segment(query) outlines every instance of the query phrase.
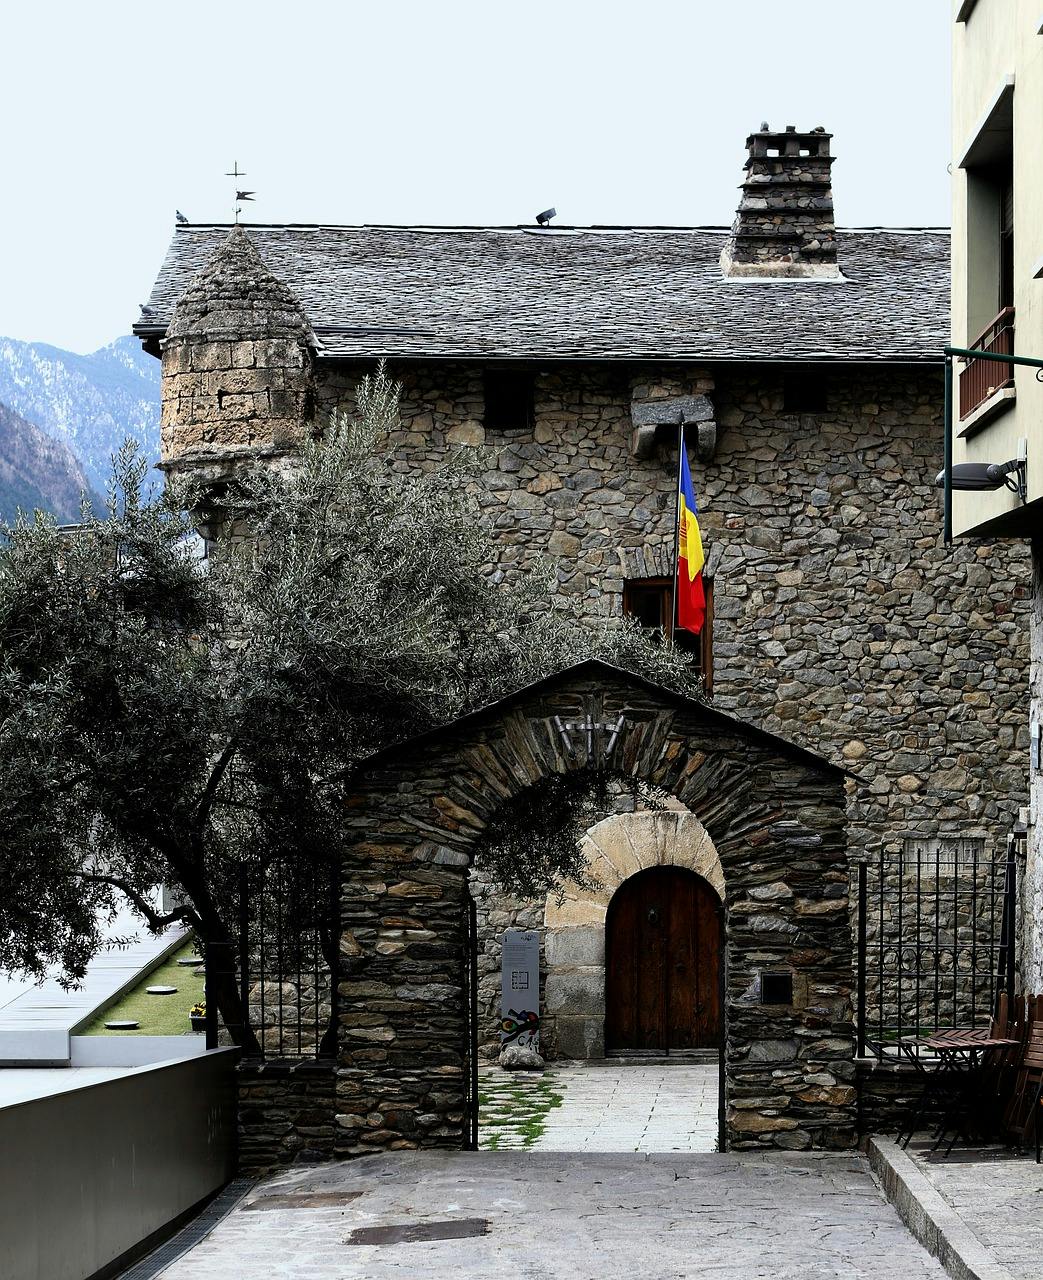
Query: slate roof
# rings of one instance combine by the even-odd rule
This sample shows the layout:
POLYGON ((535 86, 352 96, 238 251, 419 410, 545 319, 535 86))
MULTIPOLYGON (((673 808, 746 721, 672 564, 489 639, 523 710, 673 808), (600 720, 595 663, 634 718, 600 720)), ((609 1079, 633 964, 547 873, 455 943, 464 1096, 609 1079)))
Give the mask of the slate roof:
MULTIPOLYGON (((949 333, 949 232, 944 229, 856 229, 837 232, 842 281, 726 279, 717 261, 728 233, 725 228, 457 228, 252 225, 246 228, 268 267, 299 299, 319 343, 319 357, 635 360, 778 360, 938 362, 949 333)), ((143 338, 163 336, 175 302, 229 234, 229 226, 178 225, 148 303, 133 331, 143 338)))
POLYGON ((428 745, 458 730, 479 726, 504 717, 520 705, 544 693, 571 686, 593 677, 603 683, 614 682, 650 694, 663 705, 694 712, 709 723, 818 770, 858 780, 860 776, 817 753, 720 710, 700 697, 693 697, 666 687, 646 677, 596 658, 589 658, 559 670, 451 721, 390 745, 361 761, 351 776, 356 779, 392 760, 400 762, 403 754, 415 748, 428 745))

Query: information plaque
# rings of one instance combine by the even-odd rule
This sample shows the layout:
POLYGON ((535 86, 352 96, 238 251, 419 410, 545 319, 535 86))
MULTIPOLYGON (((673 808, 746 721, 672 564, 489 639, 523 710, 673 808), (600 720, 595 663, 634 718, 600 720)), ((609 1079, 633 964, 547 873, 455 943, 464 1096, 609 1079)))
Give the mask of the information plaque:
POLYGON ((540 935, 538 931, 507 930, 503 937, 501 975, 501 1044, 522 1046, 539 1051, 540 1001, 539 967, 540 955, 540 935))

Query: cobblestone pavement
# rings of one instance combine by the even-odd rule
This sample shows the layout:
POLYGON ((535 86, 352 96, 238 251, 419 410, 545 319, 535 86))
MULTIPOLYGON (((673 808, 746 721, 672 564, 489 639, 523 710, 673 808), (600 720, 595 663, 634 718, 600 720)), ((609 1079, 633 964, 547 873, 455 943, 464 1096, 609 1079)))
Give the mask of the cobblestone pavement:
POLYGON ((717 1145, 718 1066, 714 1063, 647 1063, 610 1060, 591 1064, 551 1064, 545 1073, 505 1072, 493 1065, 482 1069, 479 1085, 479 1145, 482 1150, 530 1149, 550 1151, 713 1152, 717 1145))
POLYGON ((162 1273, 163 1280, 400 1280, 428 1277, 464 1280, 509 1275, 534 1280, 680 1280, 695 1276, 726 1280, 945 1280, 940 1265, 917 1244, 878 1190, 863 1159, 853 1155, 781 1154, 564 1154, 537 1152, 399 1152, 285 1173, 260 1186, 203 1241, 162 1273), (317 1192, 340 1196, 340 1204, 287 1206, 317 1192), (262 1211, 252 1207, 274 1194, 289 1197, 262 1211), (443 1236, 454 1229, 476 1233, 451 1240, 443 1236), (426 1239, 402 1240, 406 1232, 426 1239))
POLYGON ((994 1257, 1019 1280, 1039 1280, 1043 1273, 1043 1165, 1036 1165, 1033 1155, 1014 1155, 1004 1148, 973 1151, 956 1149, 949 1157, 929 1156, 926 1148, 913 1143, 908 1150, 919 1169, 994 1257))
POLYGON ((479 1148, 484 1150, 530 1149, 553 1121, 554 1109, 560 1107, 563 1099, 563 1070, 550 1066, 545 1072, 505 1071, 495 1064, 481 1067, 479 1075, 479 1148))

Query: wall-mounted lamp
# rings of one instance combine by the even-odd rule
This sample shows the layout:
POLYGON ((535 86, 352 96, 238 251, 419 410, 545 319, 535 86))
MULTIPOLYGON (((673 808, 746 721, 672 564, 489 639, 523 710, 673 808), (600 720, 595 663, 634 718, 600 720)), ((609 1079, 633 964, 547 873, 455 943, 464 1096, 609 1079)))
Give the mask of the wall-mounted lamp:
MULTIPOLYGON (((1004 487, 1017 494, 1023 504, 1027 502, 1027 460, 1023 457, 1002 463, 978 463, 974 462, 954 464, 951 469, 951 488, 956 491, 992 491, 1004 487)), ((936 476, 936 487, 945 488, 945 470, 936 476)))

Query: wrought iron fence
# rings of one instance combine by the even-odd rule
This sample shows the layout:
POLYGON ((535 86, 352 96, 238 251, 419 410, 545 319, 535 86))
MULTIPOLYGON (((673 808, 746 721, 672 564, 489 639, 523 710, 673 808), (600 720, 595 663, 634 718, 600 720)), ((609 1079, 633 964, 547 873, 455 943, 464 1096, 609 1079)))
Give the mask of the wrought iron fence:
POLYGON ((241 872, 238 883, 238 930, 236 966, 241 1004, 264 1058, 302 1058, 335 1056, 336 1028, 338 930, 339 880, 331 869, 308 861, 282 858, 259 868, 241 872))
POLYGON ((467 893, 461 920, 462 988, 464 996, 464 1039, 461 1058, 464 1068, 464 1149, 478 1150, 479 1097, 478 1070, 478 940, 476 903, 467 893))
POLYGON ((870 1053, 881 1057, 898 1052, 902 1037, 922 1035, 942 1028, 987 1025, 994 1012, 1000 991, 1014 991, 1016 867, 1012 844, 1005 854, 988 854, 981 839, 908 840, 899 852, 858 866, 858 982, 857 1019, 859 1056, 870 1053))

